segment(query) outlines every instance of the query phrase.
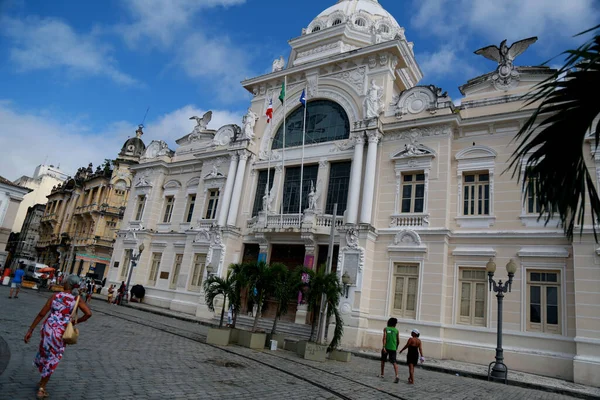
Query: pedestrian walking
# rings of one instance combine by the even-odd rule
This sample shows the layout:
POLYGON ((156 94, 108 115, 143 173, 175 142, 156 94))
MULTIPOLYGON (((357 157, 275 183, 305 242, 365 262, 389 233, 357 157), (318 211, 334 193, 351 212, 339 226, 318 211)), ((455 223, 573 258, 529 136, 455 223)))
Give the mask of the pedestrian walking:
POLYGON ((381 354, 381 374, 380 376, 383 380, 384 376, 385 363, 388 359, 393 366, 395 374, 395 378, 394 383, 398 383, 399 381, 397 359, 397 350, 399 342, 399 332, 396 327, 398 320, 395 318, 390 318, 387 323, 387 327, 383 331, 383 339, 382 337, 383 346, 381 354))
POLYGON ((93 287, 94 287, 92 280, 88 281, 86 288, 86 303, 90 303, 92 298, 93 291, 93 287))
POLYGON ((14 276, 12 280, 11 287, 9 294, 9 299, 13 297, 13 291, 17 290, 16 291, 14 297, 14 298, 18 298, 18 296, 21 286, 23 278, 25 274, 24 267, 24 265, 20 264, 19 268, 15 271, 14 276))
POLYGON ((108 302, 109 304, 112 303, 114 295, 115 289, 113 284, 111 284, 108 290, 108 302))
POLYGON ((118 290, 117 303, 119 305, 121 305, 124 295, 125 297, 126 291, 126 286, 124 281, 123 280, 118 290))
POLYGON ((35 328, 42 319, 49 313, 41 329, 41 339, 38 352, 34 360, 34 365, 40 370, 41 378, 38 384, 37 399, 48 397, 46 386, 51 376, 64 354, 65 346, 63 335, 69 322, 73 325, 84 322, 93 315, 85 303, 79 301, 78 289, 80 280, 76 275, 70 275, 65 279, 63 287, 64 291, 52 295, 38 314, 24 337, 25 344, 29 342, 35 328), (76 316, 79 309, 85 314, 81 317, 71 321, 72 313, 76 316))
POLYGON ((409 375, 408 384, 414 384, 414 367, 418 364, 419 360, 419 352, 420 354, 420 361, 424 362, 421 339, 419 339, 420 333, 417 329, 413 329, 411 333, 411 338, 409 338, 406 345, 400 350, 400 354, 406 349, 408 349, 407 358, 407 363, 409 370, 409 375))

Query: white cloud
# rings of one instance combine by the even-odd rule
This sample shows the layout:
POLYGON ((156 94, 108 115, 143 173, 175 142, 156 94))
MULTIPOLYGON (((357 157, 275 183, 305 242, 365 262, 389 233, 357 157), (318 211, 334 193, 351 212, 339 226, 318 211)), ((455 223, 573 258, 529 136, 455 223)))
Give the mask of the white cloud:
MULTIPOLYGON (((147 38, 153 39, 151 43, 157 43, 163 46, 171 45, 179 33, 185 30, 192 22, 197 21, 197 14, 203 9, 221 6, 227 6, 243 4, 246 0, 172 0, 168 1, 160 0, 129 0, 122 3, 133 19, 132 23, 116 26, 117 31, 121 33, 127 43, 131 46, 137 45, 142 39, 147 38)), ((199 28, 200 24, 194 28, 199 28)))
POLYGON ((446 37, 450 35, 483 35, 491 44, 506 39, 510 42, 536 35, 550 46, 558 41, 564 42, 577 33, 595 25, 600 15, 600 8, 596 0, 505 0, 501 1, 493 0, 415 0, 416 11, 412 20, 413 25, 437 36, 446 37))
POLYGON ((110 47, 99 42, 92 35, 78 34, 68 25, 60 20, 49 18, 42 19, 35 17, 29 17, 23 20, 6 17, 1 17, 0 22, 0 33, 5 35, 12 40, 12 46, 10 50, 10 57, 21 72, 55 68, 65 68, 74 73, 98 76, 106 76, 120 84, 130 85, 136 83, 135 79, 119 70, 114 59, 111 55, 112 51, 110 47))
POLYGON ((448 46, 443 46, 438 51, 431 53, 428 52, 416 54, 416 58, 424 75, 427 79, 453 76, 460 77, 473 76, 477 75, 477 70, 460 58, 456 47, 448 46))
MULTIPOLYGON (((107 158, 115 158, 127 138, 134 135, 136 125, 125 121, 114 122, 102 130, 92 131, 87 130, 84 123, 66 123, 56 120, 42 112, 23 112, 11 106, 10 101, 0 99, 0 148, 6 149, 0 159, 0 175, 12 181, 23 175, 31 175, 37 165, 46 161, 58 166, 66 173, 73 174, 80 167, 92 162, 95 166, 107 158)), ((147 124, 143 140, 148 144, 153 140, 166 140, 172 149, 176 148, 175 140, 187 134, 193 129, 194 121, 189 120, 190 116, 197 115, 202 116, 204 111, 191 104, 161 116, 147 124)), ((214 129, 229 123, 240 123, 242 114, 221 110, 214 110, 210 126, 214 129)))

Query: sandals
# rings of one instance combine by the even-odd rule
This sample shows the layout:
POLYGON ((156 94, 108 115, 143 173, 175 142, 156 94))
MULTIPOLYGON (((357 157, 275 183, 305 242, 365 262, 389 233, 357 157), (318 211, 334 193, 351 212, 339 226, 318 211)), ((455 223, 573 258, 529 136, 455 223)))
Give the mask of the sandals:
POLYGON ((39 387, 37 391, 36 398, 39 399, 43 399, 49 397, 49 393, 44 389, 45 388, 39 387))

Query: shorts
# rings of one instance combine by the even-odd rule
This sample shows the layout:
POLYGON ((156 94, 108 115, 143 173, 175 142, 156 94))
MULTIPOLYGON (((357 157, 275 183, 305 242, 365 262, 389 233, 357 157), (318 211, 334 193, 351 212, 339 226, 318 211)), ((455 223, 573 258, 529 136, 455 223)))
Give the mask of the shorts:
POLYGON ((397 360, 396 355, 397 357, 397 351, 388 350, 387 349, 385 354, 383 350, 382 349, 381 356, 381 361, 384 362, 388 359, 389 359, 390 363, 395 364, 397 364, 397 360))
POLYGON ((21 288, 21 284, 20 282, 18 283, 12 282, 11 284, 11 288, 21 288))

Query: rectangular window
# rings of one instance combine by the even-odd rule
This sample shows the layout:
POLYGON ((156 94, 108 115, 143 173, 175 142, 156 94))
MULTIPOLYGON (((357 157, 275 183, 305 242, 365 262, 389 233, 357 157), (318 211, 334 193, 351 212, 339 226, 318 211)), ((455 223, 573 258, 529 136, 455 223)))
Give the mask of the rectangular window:
POLYGON ((332 215, 333 213, 334 204, 338 203, 337 212, 337 216, 342 216, 346 210, 347 205, 351 166, 353 164, 349 161, 347 162, 332 163, 330 169, 328 189, 325 210, 325 214, 332 215))
POLYGON ((163 223, 169 223, 171 220, 171 218, 173 210, 174 200, 174 196, 166 196, 165 199, 165 206, 163 219, 163 223))
POLYGON ((170 282, 170 289, 176 289, 178 279, 180 271, 183 258, 183 254, 176 254, 170 282))
POLYGON ((125 280, 127 277, 128 272, 130 265, 132 250, 130 249, 125 249, 124 252, 124 257, 122 265, 121 272, 120 277, 121 275, 121 280, 125 280))
POLYGON ((274 180, 274 176, 275 170, 271 169, 269 174, 267 176, 267 170, 263 170, 259 172, 257 187, 254 203, 253 207, 252 216, 256 216, 262 209, 263 204, 262 201, 263 197, 265 194, 265 190, 267 186, 267 180, 269 184, 269 190, 271 190, 273 186, 274 180))
POLYGON ((150 272, 148 280, 148 284, 151 285, 155 285, 159 269, 160 269, 160 265, 161 261, 162 253, 152 253, 151 265, 150 272))
POLYGON ((188 196, 187 208, 186 213, 186 219, 185 221, 189 223, 192 222, 192 218, 195 205, 196 198, 196 194, 192 194, 188 196))
POLYGON ((425 174, 421 172, 416 173, 408 173, 402 174, 402 194, 401 213, 422 213, 424 209, 425 187, 425 174))
POLYGON ((192 269, 192 275, 190 283, 190 290, 199 291, 202 283, 202 280, 205 267, 206 259, 206 254, 194 254, 194 261, 192 269))
POLYGON ((393 311, 394 315, 398 315, 403 318, 416 318, 417 291, 418 287, 418 266, 414 265, 395 265, 393 281, 395 286, 394 291, 393 311))
POLYGON ((528 309, 528 322, 527 331, 561 334, 560 280, 560 272, 528 271, 527 277, 528 291, 527 289, 529 311, 528 309))
POLYGON ((463 192, 464 196, 463 201, 463 215, 467 216, 486 215, 490 215, 490 197, 489 174, 485 173, 474 173, 472 174, 465 174, 463 178, 463 192))
POLYGON ((146 196, 144 195, 139 195, 137 200, 136 213, 135 220, 137 221, 141 221, 143 217, 144 209, 145 208, 146 196))
POLYGON ((211 220, 216 218, 216 214, 220 195, 219 189, 209 189, 207 196, 207 205, 205 214, 204 219, 211 220))
MULTIPOLYGON (((300 209, 300 183, 301 167, 290 167, 286 169, 283 193, 283 214, 298 214, 300 209)), ((302 191, 302 212, 308 207, 308 197, 311 187, 311 181, 314 185, 317 183, 318 165, 310 165, 305 167, 304 165, 302 191)))
POLYGON ((486 271, 483 269, 460 269, 459 282, 460 293, 459 314, 458 323, 479 326, 486 326, 486 301, 487 297, 486 293, 487 282, 486 271))

